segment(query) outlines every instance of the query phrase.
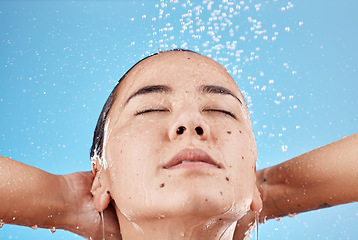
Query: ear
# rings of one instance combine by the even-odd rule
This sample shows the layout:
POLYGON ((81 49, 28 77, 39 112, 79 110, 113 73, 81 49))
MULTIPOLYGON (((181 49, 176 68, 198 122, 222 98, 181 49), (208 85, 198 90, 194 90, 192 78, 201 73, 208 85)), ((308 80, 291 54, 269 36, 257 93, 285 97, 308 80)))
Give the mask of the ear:
POLYGON ((256 213, 254 214, 259 214, 261 212, 263 205, 259 190, 257 190, 259 189, 255 186, 252 202, 250 206, 251 210, 254 212, 256 213))
POLYGON ((103 183, 103 180, 101 179, 100 172, 95 169, 93 163, 93 170, 92 170, 95 176, 92 185, 91 194, 92 192, 94 205, 97 211, 100 212, 104 211, 108 206, 111 200, 110 193, 103 183))

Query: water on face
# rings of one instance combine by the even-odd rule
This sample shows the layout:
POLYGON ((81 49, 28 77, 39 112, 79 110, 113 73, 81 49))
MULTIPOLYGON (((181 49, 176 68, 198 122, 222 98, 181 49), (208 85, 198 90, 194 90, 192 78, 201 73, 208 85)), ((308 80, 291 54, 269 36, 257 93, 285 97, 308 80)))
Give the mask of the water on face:
MULTIPOLYGON (((30 164, 47 170, 62 169, 57 171, 70 172, 85 169, 88 163, 82 160, 73 163, 73 159, 84 159, 89 150, 88 141, 92 136, 95 116, 120 75, 143 56, 162 50, 180 47, 192 49, 215 59, 226 67, 242 89, 248 103, 259 151, 278 152, 288 155, 293 148, 288 139, 297 133, 308 135, 307 139, 320 145, 332 140, 317 142, 317 129, 325 123, 332 130, 337 129, 349 131, 355 128, 357 121, 355 116, 351 119, 352 124, 330 116, 321 123, 315 123, 312 116, 332 107, 324 103, 310 104, 315 95, 329 95, 320 86, 315 93, 304 78, 310 75, 299 71, 292 58, 301 53, 292 51, 292 47, 319 49, 319 53, 306 54, 319 62, 328 52, 329 42, 322 44, 316 39, 317 33, 309 33, 303 14, 295 12, 294 1, 264 1, 260 3, 248 0, 242 1, 174 1, 139 2, 135 5, 127 4, 122 1, 108 5, 102 3, 68 2, 54 3, 51 7, 34 2, 17 7, 8 2, 2 3, 0 17, 4 18, 1 52, 5 54, 1 65, 1 76, 4 81, 0 101, 2 112, 1 153, 17 159, 37 159, 30 164), (309 86, 301 92, 292 92, 290 82, 309 86), (303 34, 308 36, 295 46, 289 44, 303 34), (303 108, 311 104, 313 108, 303 108)), ((339 48, 343 43, 349 51, 355 52, 344 37, 346 33, 355 31, 348 14, 333 21, 327 20, 329 28, 325 33, 333 32, 340 19, 344 19, 345 30, 337 34, 340 40, 333 44, 339 55, 331 58, 339 60, 337 77, 342 82, 356 65, 347 59, 339 48)), ((311 70, 314 82, 326 72, 320 85, 325 86, 335 77, 317 65, 318 72, 311 70)), ((348 99, 341 95, 335 101, 350 109, 350 116, 356 112, 356 98, 348 99)), ((265 158, 261 153, 258 161, 259 167, 265 167, 287 159, 283 157, 265 158)), ((328 3, 310 3, 309 8, 323 9, 328 3)), ((296 151, 300 153, 314 147, 310 146, 296 151)), ((354 84, 343 84, 355 91, 354 84)), ((339 10, 345 6, 343 2, 336 6, 339 10)), ((355 7, 346 7, 345 14, 355 7)), ((343 93, 351 93, 348 87, 343 93)), ((347 233, 343 225, 341 233, 347 233)), ((332 93, 340 93, 335 89, 332 93)))

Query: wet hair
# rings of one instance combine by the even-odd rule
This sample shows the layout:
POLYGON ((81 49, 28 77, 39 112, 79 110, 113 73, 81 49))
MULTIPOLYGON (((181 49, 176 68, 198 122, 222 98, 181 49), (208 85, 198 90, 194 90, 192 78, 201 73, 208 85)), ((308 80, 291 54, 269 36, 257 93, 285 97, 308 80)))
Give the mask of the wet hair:
MULTIPOLYGON (((130 71, 143 61, 153 56, 157 55, 162 52, 157 52, 144 58, 139 61, 128 70, 120 79, 117 84, 112 91, 107 100, 102 110, 98 119, 96 127, 94 132, 93 141, 90 153, 91 160, 94 156, 98 156, 101 157, 103 152, 104 132, 105 126, 108 114, 116 98, 116 95, 118 91, 120 83, 122 82, 130 71)), ((180 51, 182 51, 196 53, 196 52, 190 50, 182 49, 172 49, 174 50, 164 51, 163 52, 180 51)))

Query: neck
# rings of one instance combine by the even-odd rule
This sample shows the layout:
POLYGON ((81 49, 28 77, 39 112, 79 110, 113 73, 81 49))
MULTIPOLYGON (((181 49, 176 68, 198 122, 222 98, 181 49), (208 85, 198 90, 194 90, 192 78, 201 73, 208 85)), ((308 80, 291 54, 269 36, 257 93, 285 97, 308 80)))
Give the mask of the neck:
POLYGON ((130 220, 123 215, 118 214, 122 237, 123 240, 137 240, 141 239, 152 240, 172 240, 176 239, 185 240, 200 240, 204 239, 209 240, 232 240, 236 224, 236 221, 232 219, 221 218, 203 219, 195 217, 190 217, 170 218, 162 217, 146 219, 142 219, 130 220))

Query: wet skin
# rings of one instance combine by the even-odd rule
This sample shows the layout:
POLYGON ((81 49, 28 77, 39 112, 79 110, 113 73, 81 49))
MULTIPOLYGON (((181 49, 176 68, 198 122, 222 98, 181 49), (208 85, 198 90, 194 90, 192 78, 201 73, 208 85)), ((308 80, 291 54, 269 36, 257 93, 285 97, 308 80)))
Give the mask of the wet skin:
POLYGON ((167 226, 181 226, 183 231, 195 232, 194 226, 201 228, 200 224, 213 220, 225 222, 212 227, 219 235, 249 210, 253 198, 255 182, 256 147, 246 105, 241 93, 235 82, 223 67, 211 59, 195 53, 185 52, 164 52, 145 60, 133 69, 122 82, 118 93, 107 120, 104 149, 102 159, 109 167, 101 169, 102 186, 108 189, 117 209, 117 213, 122 226, 131 221, 136 223, 145 233, 147 220, 153 223, 154 219, 170 219, 167 226))

